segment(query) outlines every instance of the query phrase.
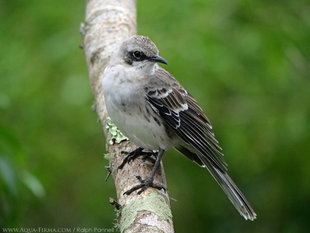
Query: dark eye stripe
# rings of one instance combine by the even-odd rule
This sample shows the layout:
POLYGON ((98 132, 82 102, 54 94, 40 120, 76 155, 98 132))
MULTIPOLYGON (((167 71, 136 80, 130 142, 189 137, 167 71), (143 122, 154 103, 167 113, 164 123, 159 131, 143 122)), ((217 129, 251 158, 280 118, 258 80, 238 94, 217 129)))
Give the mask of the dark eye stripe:
POLYGON ((146 59, 147 58, 145 54, 143 52, 139 51, 131 51, 130 53, 129 51, 130 57, 131 55, 132 60, 137 61, 142 61, 146 59))

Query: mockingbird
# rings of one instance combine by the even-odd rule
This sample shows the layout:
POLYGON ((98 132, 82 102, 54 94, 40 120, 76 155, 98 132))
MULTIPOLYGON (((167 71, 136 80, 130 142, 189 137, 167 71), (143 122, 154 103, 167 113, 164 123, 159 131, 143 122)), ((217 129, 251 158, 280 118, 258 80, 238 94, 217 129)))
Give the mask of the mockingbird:
POLYGON ((138 194, 150 187, 161 189, 160 185, 153 183, 154 176, 162 158, 164 151, 173 147, 199 165, 207 168, 211 174, 226 194, 234 206, 244 218, 252 220, 256 219, 256 214, 245 197, 227 173, 227 165, 223 157, 222 150, 214 135, 210 121, 196 101, 179 83, 173 76, 164 69, 156 64, 160 63, 167 64, 166 60, 159 56, 157 47, 149 38, 142 36, 133 36, 122 43, 120 47, 112 56, 109 63, 104 72, 102 79, 102 85, 108 113, 114 123, 127 137, 140 147, 125 158, 120 168, 127 162, 138 156, 143 152, 143 148, 149 150, 157 150, 156 160, 150 176, 145 180, 138 176, 140 183, 124 193, 128 195, 134 191, 139 190, 138 194))

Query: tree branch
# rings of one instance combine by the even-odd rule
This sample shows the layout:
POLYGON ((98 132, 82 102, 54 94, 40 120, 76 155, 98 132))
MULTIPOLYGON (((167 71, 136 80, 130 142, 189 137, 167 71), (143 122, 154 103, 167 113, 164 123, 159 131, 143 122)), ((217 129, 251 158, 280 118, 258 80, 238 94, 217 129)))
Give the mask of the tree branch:
MULTIPOLYGON (((81 32, 83 40, 83 46, 89 74, 91 88, 95 98, 95 105, 97 113, 102 124, 107 143, 106 147, 108 152, 107 157, 109 159, 110 167, 115 183, 118 201, 117 205, 120 211, 118 221, 121 232, 162 232, 169 233, 174 232, 168 194, 163 191, 149 188, 138 196, 135 192, 128 196, 122 194, 126 191, 139 183, 136 176, 140 176, 144 178, 148 177, 151 171, 153 165, 139 158, 129 164, 125 165, 122 170, 116 170, 122 161, 121 151, 130 151, 136 147, 121 134, 109 120, 106 109, 101 84, 101 77, 111 55, 118 47, 122 41, 132 35, 136 34, 136 0, 87 0, 86 7, 86 16, 85 23, 81 25, 81 32)), ((155 177, 154 182, 166 186, 164 171, 162 165, 155 177)), ((116 206, 116 201, 112 203, 116 206)))

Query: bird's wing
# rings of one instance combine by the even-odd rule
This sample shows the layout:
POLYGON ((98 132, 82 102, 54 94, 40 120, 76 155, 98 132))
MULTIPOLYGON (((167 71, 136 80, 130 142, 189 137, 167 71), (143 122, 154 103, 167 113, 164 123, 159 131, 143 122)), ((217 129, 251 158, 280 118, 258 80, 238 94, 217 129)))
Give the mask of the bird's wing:
POLYGON ((227 165, 224 160, 222 152, 218 142, 215 138, 210 122, 197 103, 197 102, 168 72, 163 69, 158 69, 154 77, 151 78, 149 84, 145 87, 146 93, 146 99, 155 113, 159 115, 170 129, 176 133, 188 146, 186 147, 181 145, 176 148, 185 155, 199 164, 203 166, 205 162, 207 160, 218 169, 223 171, 227 171, 227 165), (205 157, 204 161, 189 149, 189 147, 193 147, 205 157))
POLYGON ((193 97, 185 91, 183 87, 165 70, 160 68, 156 72, 154 76, 150 78, 149 84, 145 87, 146 95, 146 99, 156 114, 159 115, 169 128, 172 131, 182 139, 184 143, 180 143, 176 147, 179 151, 200 165, 206 167, 226 194, 235 207, 244 218, 252 220, 256 219, 256 214, 249 203, 227 173, 227 165, 224 160, 221 151, 222 150, 218 142, 215 138, 210 122, 193 97))

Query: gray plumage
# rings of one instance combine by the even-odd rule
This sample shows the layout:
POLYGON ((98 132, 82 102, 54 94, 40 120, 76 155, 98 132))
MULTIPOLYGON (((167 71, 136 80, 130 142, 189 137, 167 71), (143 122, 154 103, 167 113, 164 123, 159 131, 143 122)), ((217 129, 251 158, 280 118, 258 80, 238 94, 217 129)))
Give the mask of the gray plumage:
POLYGON ((108 113, 112 120, 123 133, 138 145, 146 149, 155 150, 166 150, 173 147, 192 160, 201 166, 206 167, 239 212, 246 219, 255 220, 256 214, 242 193, 231 179, 227 173, 227 165, 223 157, 222 150, 212 130, 211 124, 207 117, 196 101, 178 82, 172 75, 162 68, 157 65, 156 62, 167 63, 164 59, 158 56, 158 50, 154 43, 147 37, 139 36, 133 36, 124 42, 111 58, 110 62, 105 71, 102 78, 102 84, 108 113))

